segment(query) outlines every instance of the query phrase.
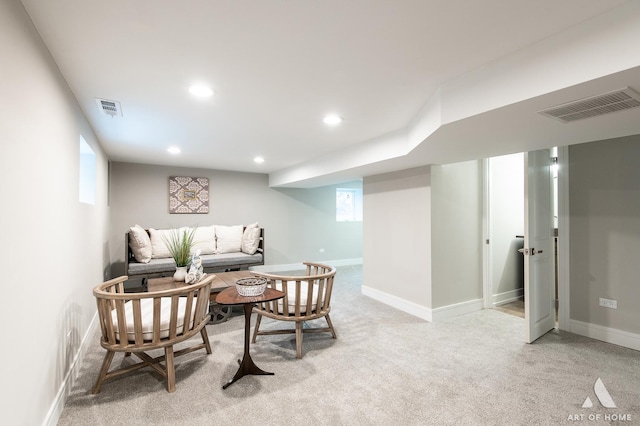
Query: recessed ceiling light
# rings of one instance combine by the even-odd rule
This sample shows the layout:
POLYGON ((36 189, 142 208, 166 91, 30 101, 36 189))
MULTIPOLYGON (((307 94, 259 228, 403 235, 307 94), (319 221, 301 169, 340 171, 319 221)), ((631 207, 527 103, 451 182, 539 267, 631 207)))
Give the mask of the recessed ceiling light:
POLYGON ((340 124, 343 120, 341 117, 335 114, 328 114, 323 118, 324 123, 330 126, 334 126, 340 124))
POLYGON ((214 92, 213 91, 212 89, 206 86, 202 85, 194 85, 190 86, 189 91, 192 95, 199 97, 208 97, 212 96, 214 92))
POLYGON ((258 156, 256 157, 255 157, 253 161, 256 163, 261 164, 265 162, 263 161, 265 161, 263 157, 258 156))
POLYGON ((172 154, 176 155, 181 153, 181 149, 175 146, 171 146, 173 147, 169 147, 167 151, 172 154))

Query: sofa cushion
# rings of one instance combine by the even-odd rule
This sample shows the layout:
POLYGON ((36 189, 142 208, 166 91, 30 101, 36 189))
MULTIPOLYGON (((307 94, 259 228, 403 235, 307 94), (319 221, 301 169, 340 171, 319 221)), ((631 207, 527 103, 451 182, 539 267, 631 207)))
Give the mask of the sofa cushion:
POLYGON ((260 229, 257 222, 247 226, 244 231, 242 238, 241 247, 241 252, 248 254, 254 254, 257 250, 259 246, 260 240, 260 229))
MULTIPOLYGON (((153 298, 145 298, 140 300, 141 314, 141 324, 144 341, 153 339, 153 298)), ((171 311, 171 297, 161 297, 160 321, 160 338, 167 338, 169 335, 169 331, 171 311)), ((131 342, 135 341, 133 310, 132 300, 125 303, 125 317, 127 329, 127 339, 131 342)), ((184 319, 187 303, 187 298, 181 296, 178 300, 177 334, 181 334, 183 330, 184 319)), ((195 314, 197 298, 193 298, 189 327, 192 327, 195 314)), ((115 330, 118 330, 118 323, 117 312, 114 308, 111 313, 112 322, 115 330)), ((116 331, 116 339, 120 341, 120 333, 116 331)))
MULTIPOLYGON (((263 254, 260 252, 250 255, 241 252, 233 253, 202 255, 201 260, 204 268, 214 268, 218 270, 223 270, 229 267, 246 267, 263 263, 263 254)), ((171 275, 175 270, 175 263, 171 257, 167 258, 152 259, 147 263, 142 263, 132 262, 128 264, 128 268, 127 275, 134 276, 132 275, 155 274, 171 272, 171 275)))
POLYGON ((165 258, 171 258, 171 254, 167 247, 165 242, 165 238, 170 238, 171 230, 157 230, 151 227, 149 230, 152 252, 152 259, 165 258))
POLYGON ((262 253, 255 253, 254 255, 250 255, 240 252, 235 252, 233 253, 219 253, 212 255, 205 255, 201 256, 202 264, 204 268, 222 268, 232 266, 248 266, 262 263, 263 261, 262 253))
POLYGON ((191 253, 193 254, 197 249, 201 249, 201 255, 206 254, 214 254, 216 251, 216 243, 215 226, 211 226, 201 227, 197 227, 194 232, 193 245, 191 253))
POLYGON ((129 245, 136 261, 144 263, 148 263, 152 257, 152 248, 149 236, 144 228, 136 224, 135 226, 130 228, 129 233, 129 245))
POLYGON ((243 225, 231 226, 220 226, 216 225, 215 228, 217 253, 228 253, 241 252, 242 239, 243 233, 243 225))

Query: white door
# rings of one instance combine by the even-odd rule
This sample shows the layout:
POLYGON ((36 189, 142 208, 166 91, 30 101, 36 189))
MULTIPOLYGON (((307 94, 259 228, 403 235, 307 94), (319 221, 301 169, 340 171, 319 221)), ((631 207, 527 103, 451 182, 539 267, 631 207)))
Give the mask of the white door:
POLYGON ((548 149, 526 153, 524 158, 525 168, 525 215, 524 268, 525 314, 526 326, 526 341, 531 343, 555 327, 553 230, 551 154, 548 149))

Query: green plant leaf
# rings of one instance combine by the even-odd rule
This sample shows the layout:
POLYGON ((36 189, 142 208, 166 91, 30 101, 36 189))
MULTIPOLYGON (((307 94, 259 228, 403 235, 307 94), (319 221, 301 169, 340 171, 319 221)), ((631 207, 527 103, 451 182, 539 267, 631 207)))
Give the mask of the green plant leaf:
POLYGON ((171 229, 168 236, 166 234, 162 234, 163 239, 176 264, 176 267, 189 266, 191 259, 191 253, 196 227, 191 228, 171 229))

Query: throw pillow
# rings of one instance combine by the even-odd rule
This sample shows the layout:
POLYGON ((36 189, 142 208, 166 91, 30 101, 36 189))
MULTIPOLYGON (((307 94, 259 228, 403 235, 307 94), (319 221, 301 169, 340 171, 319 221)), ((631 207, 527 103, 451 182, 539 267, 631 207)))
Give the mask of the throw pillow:
POLYGON ((129 245, 136 261, 143 263, 147 263, 151 260, 152 252, 151 242, 148 234, 142 227, 136 224, 135 226, 130 228, 129 233, 129 245))
POLYGON ((152 255, 151 257, 154 259, 159 258, 168 258, 172 257, 170 252, 167 247, 163 238, 164 234, 166 236, 164 238, 170 238, 170 230, 157 230, 153 228, 149 229, 151 243, 152 255))
POLYGON ((215 228, 217 253, 229 253, 240 252, 241 248, 243 232, 243 225, 233 226, 220 226, 216 225, 215 228))
POLYGON ((255 254, 259 246, 260 240, 260 229, 257 223, 250 225, 248 225, 244 231, 242 238, 241 251, 244 253, 251 255, 255 254))
POLYGON ((198 249, 200 249, 202 255, 207 254, 214 254, 216 251, 216 243, 215 226, 208 226, 206 227, 200 227, 196 228, 194 235, 193 241, 192 254, 198 249))

